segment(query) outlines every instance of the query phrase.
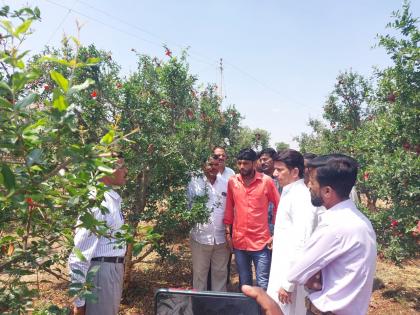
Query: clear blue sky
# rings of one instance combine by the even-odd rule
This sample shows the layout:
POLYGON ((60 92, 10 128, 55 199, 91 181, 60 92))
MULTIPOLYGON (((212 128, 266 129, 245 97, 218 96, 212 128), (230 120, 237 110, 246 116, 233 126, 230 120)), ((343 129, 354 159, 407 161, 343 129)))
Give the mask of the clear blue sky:
MULTIPOLYGON (((306 1, 278 0, 179 0, 175 1, 151 0, 44 0, 8 1, 0 0, 0 3, 10 5, 15 8, 26 3, 41 8, 42 22, 34 25, 35 32, 26 47, 37 53, 47 44, 58 47, 63 34, 76 35, 75 20, 84 25, 79 36, 84 45, 93 43, 98 47, 112 52, 114 58, 123 68, 124 74, 134 70, 136 59, 131 49, 164 59, 164 43, 177 55, 184 48, 189 47, 191 72, 198 76, 201 83, 212 82, 220 85, 219 58, 224 60, 224 78, 223 91, 226 97, 222 105, 234 104, 245 117, 243 124, 253 128, 264 128, 270 132, 272 144, 282 141, 296 147, 291 138, 308 131, 307 122, 310 117, 319 119, 322 115, 322 106, 340 71, 351 69, 365 75, 371 75, 373 66, 385 67, 390 61, 381 48, 372 48, 376 42, 376 34, 385 32, 385 26, 390 20, 391 12, 401 8, 402 1, 386 0, 353 0, 349 1, 331 0, 306 1)), ((420 17, 420 1, 413 0, 411 5, 414 16, 420 17)))

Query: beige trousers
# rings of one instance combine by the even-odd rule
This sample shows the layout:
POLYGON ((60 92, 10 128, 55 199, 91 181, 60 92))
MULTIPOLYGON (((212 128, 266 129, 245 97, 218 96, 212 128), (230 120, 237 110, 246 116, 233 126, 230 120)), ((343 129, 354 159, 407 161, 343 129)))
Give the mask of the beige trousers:
POLYGON ((227 265, 229 258, 230 251, 225 243, 217 245, 207 245, 199 243, 191 238, 190 239, 190 243, 192 256, 193 270, 193 288, 200 291, 207 291, 207 279, 210 266, 211 266, 211 277, 212 291, 226 291, 227 277, 227 265))

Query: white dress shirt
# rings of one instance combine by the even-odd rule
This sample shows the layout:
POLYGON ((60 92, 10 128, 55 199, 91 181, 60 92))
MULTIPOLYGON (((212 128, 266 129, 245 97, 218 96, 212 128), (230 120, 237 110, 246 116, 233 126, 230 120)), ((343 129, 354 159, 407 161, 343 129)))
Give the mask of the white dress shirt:
POLYGON ((317 208, 312 205, 309 190, 305 184, 303 178, 283 187, 282 193, 279 204, 276 217, 276 224, 274 229, 272 258, 269 281, 267 292, 279 305, 285 315, 290 315, 294 314, 298 315, 306 313, 304 299, 306 295, 303 286, 296 286, 287 280, 287 274, 295 262, 306 241, 312 233, 317 223, 317 208), (278 297, 278 292, 280 288, 292 293, 293 304, 281 304, 278 297))
MULTIPOLYGON (((79 270, 86 276, 87 272, 89 269, 91 259, 95 257, 124 257, 126 250, 126 244, 116 244, 115 239, 101 236, 99 237, 88 230, 84 228, 77 228, 74 239, 75 248, 78 248, 86 259, 86 261, 81 260, 72 252, 69 257, 68 263, 70 271, 71 281, 85 283, 85 277, 73 272, 73 270, 79 270)), ((99 221, 104 221, 109 228, 108 233, 113 236, 119 231, 124 222, 121 212, 121 198, 119 194, 112 190, 110 190, 104 193, 104 199, 101 204, 102 206, 107 208, 110 212, 102 214, 99 208, 92 209, 92 215, 99 221)), ((85 301, 82 299, 75 299, 75 305, 79 307, 84 305, 85 301)), ((82 222, 78 221, 78 225, 82 222)))
POLYGON ((235 173, 231 168, 227 167, 226 166, 223 172, 224 173, 219 173, 218 176, 220 176, 227 182, 230 177, 234 175, 235 175, 235 173))
POLYGON ((309 298, 318 309, 324 312, 330 311, 338 315, 361 315, 367 312, 371 295, 376 264, 376 235, 369 220, 359 211, 351 200, 347 199, 326 210, 319 225, 306 244, 301 257, 295 262, 294 266, 290 269, 287 277, 290 282, 303 284, 316 273, 321 270, 323 283, 321 291, 316 291, 309 294, 309 298))
POLYGON ((222 176, 217 176, 213 185, 209 182, 207 178, 204 176, 193 177, 189 183, 187 192, 190 206, 195 196, 204 196, 207 192, 208 200, 206 205, 210 212, 209 222, 202 224, 197 224, 191 231, 191 237, 199 243, 208 245, 221 244, 226 242, 225 233, 225 228, 223 221, 226 201, 227 183, 222 176))

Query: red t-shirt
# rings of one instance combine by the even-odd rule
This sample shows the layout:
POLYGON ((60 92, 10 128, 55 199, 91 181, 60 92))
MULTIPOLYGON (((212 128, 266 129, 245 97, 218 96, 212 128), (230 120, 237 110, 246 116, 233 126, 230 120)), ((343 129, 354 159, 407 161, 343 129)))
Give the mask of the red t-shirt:
POLYGON ((229 178, 228 184, 226 204, 224 219, 224 224, 230 225, 233 224, 232 234, 233 247, 236 249, 254 251, 262 250, 265 246, 271 237, 268 222, 268 205, 270 201, 274 204, 273 213, 273 223, 275 222, 276 212, 280 197, 279 193, 272 178, 256 171, 255 176, 249 185, 245 186, 241 175, 237 174, 229 178))

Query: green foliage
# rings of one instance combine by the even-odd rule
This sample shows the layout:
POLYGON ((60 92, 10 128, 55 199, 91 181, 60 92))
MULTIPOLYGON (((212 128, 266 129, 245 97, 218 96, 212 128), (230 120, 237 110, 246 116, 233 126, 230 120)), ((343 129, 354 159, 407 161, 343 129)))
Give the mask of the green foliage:
POLYGON ((282 142, 278 142, 276 143, 275 144, 275 149, 278 153, 279 152, 283 150, 289 149, 289 144, 282 142))
POLYGON ((343 152, 355 157, 361 165, 356 189, 366 197, 368 209, 367 214, 372 221, 377 234, 379 249, 382 255, 399 263, 401 260, 418 254, 418 227, 420 208, 420 157, 420 121, 419 117, 420 101, 420 70, 419 66, 420 52, 418 47, 420 36, 417 20, 410 15, 408 3, 404 3, 402 11, 393 12, 394 21, 388 24, 389 28, 399 32, 399 36, 383 35, 379 36, 379 46, 385 49, 393 62, 390 67, 375 72, 376 81, 371 84, 355 73, 347 72, 339 75, 335 86, 324 107, 324 116, 331 128, 318 121, 311 121, 313 134, 303 134, 297 139, 303 152, 309 151, 322 154, 334 152, 343 152))
MULTIPOLYGON (((83 109, 84 104, 75 102, 76 96, 89 86, 90 81, 81 85, 75 85, 73 78, 76 68, 88 67, 88 64, 76 59, 56 59, 51 62, 71 66, 44 72, 40 71, 44 66, 41 59, 38 63, 26 64, 25 57, 28 52, 21 52, 19 48, 26 37, 31 34, 30 27, 33 22, 39 19, 39 10, 26 8, 12 12, 7 6, 1 9, 1 26, 6 34, 2 38, 4 49, 0 57, 0 175, 0 270, 2 274, 0 281, 0 313, 5 314, 24 313, 38 293, 28 282, 21 280, 23 276, 32 275, 41 270, 47 270, 54 273, 54 264, 64 264, 72 244, 72 230, 78 216, 85 218, 89 216, 89 209, 95 206, 102 198, 105 187, 97 181, 105 174, 100 168, 111 165, 112 159, 103 157, 110 149, 109 145, 97 142, 83 141, 83 137, 76 127, 78 123, 76 107, 83 109), (40 89, 38 85, 43 76, 48 77, 49 88, 40 89), (89 198, 95 190, 97 198, 89 198)), ((105 233, 98 222, 90 224, 89 220, 82 220, 82 226, 89 228, 95 233, 105 233)))

